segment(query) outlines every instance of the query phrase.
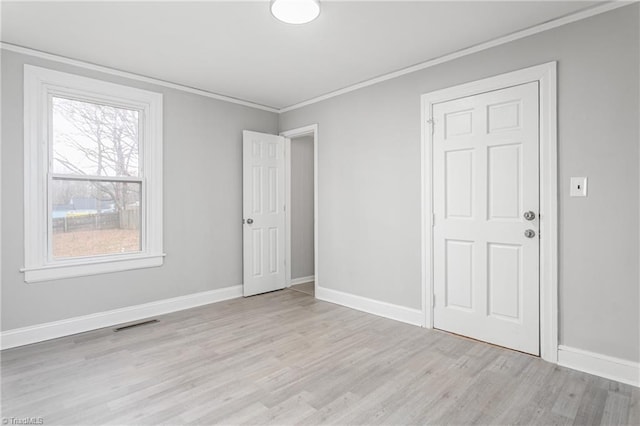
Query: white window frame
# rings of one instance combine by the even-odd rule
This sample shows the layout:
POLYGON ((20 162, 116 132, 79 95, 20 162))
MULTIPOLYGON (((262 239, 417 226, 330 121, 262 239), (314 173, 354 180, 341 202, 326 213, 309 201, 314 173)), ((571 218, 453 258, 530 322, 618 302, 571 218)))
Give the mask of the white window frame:
POLYGON ((22 270, 28 283, 161 266, 164 258, 163 248, 162 153, 162 94, 30 65, 24 65, 24 216, 25 266, 22 270), (49 176, 52 164, 50 105, 50 96, 56 96, 138 110, 141 117, 139 149, 140 153, 141 209, 141 251, 127 254, 116 254, 64 259, 54 259, 50 254, 50 207, 49 176))

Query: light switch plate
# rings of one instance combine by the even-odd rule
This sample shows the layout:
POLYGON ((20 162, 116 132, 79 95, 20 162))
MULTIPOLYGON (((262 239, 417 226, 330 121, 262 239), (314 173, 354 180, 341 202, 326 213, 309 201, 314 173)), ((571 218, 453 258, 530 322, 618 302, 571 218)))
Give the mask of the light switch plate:
POLYGON ((570 182, 570 197, 587 197, 587 177, 571 177, 570 182))

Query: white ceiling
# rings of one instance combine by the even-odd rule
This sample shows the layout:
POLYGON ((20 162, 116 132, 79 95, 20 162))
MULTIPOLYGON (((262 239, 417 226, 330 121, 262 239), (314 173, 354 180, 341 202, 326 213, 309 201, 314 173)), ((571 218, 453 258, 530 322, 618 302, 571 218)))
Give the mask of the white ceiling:
POLYGON ((268 1, 196 2, 2 2, 1 41, 188 86, 276 108, 282 108, 391 72, 435 58, 594 6, 603 2, 563 1, 487 1, 340 2, 324 0, 319 18, 309 24, 298 26, 281 23, 270 15, 268 1))

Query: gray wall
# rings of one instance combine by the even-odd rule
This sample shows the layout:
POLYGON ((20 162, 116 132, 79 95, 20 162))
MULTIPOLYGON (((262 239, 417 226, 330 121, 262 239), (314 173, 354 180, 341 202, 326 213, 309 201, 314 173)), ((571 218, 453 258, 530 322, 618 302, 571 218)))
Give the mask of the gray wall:
POLYGON ((276 114, 241 106, 175 90, 91 71, 2 50, 2 277, 2 330, 6 330, 204 291, 242 284, 242 175, 241 138, 243 129, 276 133, 278 118, 276 114), (164 248, 167 255, 163 267, 40 283, 26 284, 19 270, 23 265, 23 67, 25 63, 83 75, 163 93, 164 97, 164 248))
POLYGON ((314 272, 314 171, 313 144, 313 135, 291 139, 291 263, 291 279, 313 276, 314 272))
POLYGON ((319 214, 319 286, 413 308, 421 308, 420 171, 420 94, 550 61, 558 60, 559 110, 559 199, 560 219, 559 276, 560 342, 564 345, 634 361, 640 361, 639 250, 639 78, 639 6, 635 4, 516 41, 280 115, 280 129, 289 129, 312 123, 319 123, 319 214), (589 198, 569 198, 569 176, 589 176, 589 198))

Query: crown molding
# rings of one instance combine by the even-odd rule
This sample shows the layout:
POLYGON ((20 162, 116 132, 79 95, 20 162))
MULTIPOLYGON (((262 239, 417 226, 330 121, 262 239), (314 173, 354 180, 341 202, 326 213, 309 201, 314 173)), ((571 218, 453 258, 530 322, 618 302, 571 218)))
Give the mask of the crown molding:
POLYGON ((444 63, 485 50, 584 19, 614 10, 618 8, 638 3, 638 0, 613 0, 594 7, 549 21, 482 43, 405 68, 370 79, 282 108, 272 107, 187 86, 91 63, 24 47, 0 41, 0 48, 11 51, 79 67, 178 90, 248 107, 276 113, 284 113, 304 107, 354 91, 444 63))
POLYGON ((549 21, 482 43, 430 60, 396 71, 373 78, 308 100, 279 109, 279 113, 291 111, 363 88, 370 86, 444 63, 507 43, 597 15, 625 6, 637 3, 639 0, 627 1, 614 0, 595 7, 549 21))
POLYGON ((279 109, 244 100, 218 94, 204 90, 162 80, 133 73, 70 58, 8 43, 4 42, 0 42, 0 48, 6 50, 48 60, 66 64, 103 73, 152 84, 202 96, 222 101, 275 113, 279 113, 279 109))

